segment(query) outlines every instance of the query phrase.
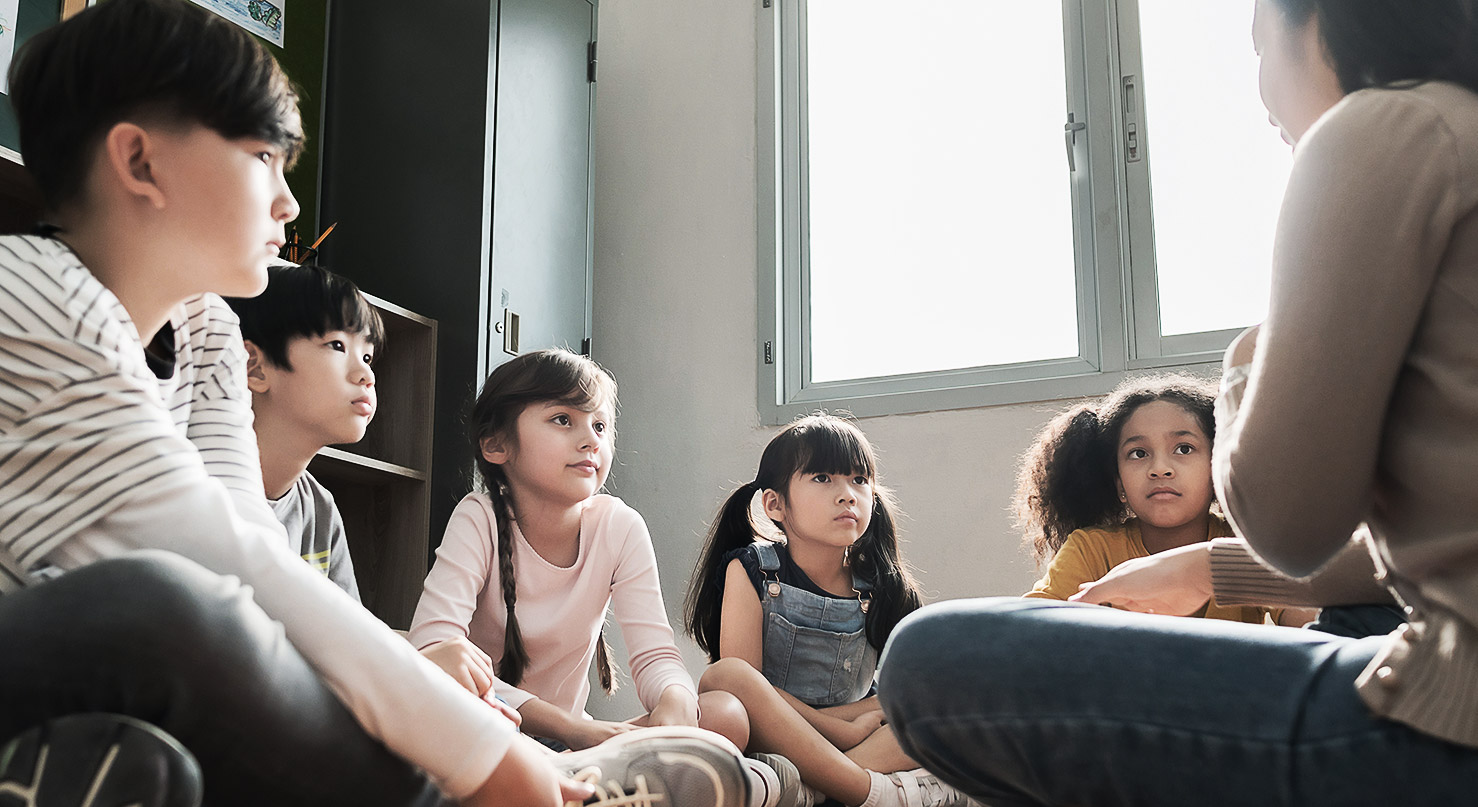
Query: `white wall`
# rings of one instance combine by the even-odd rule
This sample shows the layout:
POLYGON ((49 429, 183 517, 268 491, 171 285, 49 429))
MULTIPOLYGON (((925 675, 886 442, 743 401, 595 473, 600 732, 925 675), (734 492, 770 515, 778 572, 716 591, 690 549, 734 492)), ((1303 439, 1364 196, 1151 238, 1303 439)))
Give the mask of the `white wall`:
MULTIPOLYGON (((761 449, 776 429, 758 426, 756 366, 756 14, 761 0, 605 0, 600 7, 600 57, 595 134, 595 245, 594 356, 617 376, 622 404, 611 490, 644 514, 654 539, 670 616, 677 626, 683 594, 709 520, 732 488, 753 477, 761 449)), ((917 567, 930 600, 1023 592, 1036 578, 1007 514, 1017 460, 1036 432, 1065 402, 865 419, 860 424, 879 451, 881 472, 903 504, 905 555, 917 567)), ((624 719, 641 711, 629 688, 610 701, 592 698, 591 714, 624 719)), ((701 670, 703 658, 693 644, 679 641, 694 671, 701 670)))

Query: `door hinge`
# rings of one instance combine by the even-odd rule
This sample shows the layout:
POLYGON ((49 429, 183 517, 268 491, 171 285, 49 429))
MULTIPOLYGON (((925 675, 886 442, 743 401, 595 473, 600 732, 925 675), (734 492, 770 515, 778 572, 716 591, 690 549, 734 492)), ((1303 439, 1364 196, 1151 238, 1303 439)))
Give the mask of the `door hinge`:
POLYGON ((582 339, 580 354, 588 358, 591 354, 591 337, 586 337, 582 339))
POLYGON ((597 79, 597 42, 591 41, 588 45, 588 65, 587 78, 589 83, 594 83, 597 79))
POLYGON ((769 365, 774 365, 773 345, 773 341, 765 341, 763 348, 763 354, 764 364, 769 365))

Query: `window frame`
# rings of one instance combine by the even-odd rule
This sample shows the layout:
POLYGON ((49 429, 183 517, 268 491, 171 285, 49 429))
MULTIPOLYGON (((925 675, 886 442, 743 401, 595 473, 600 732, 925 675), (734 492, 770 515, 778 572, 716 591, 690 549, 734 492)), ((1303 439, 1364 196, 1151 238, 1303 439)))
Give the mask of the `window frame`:
POLYGON ((1084 127, 1074 137, 1075 170, 1068 173, 1072 207, 1079 342, 1077 357, 829 382, 809 382, 809 271, 805 237, 808 220, 806 154, 805 0, 762 0, 757 29, 758 316, 757 359, 760 415, 766 423, 777 424, 818 409, 848 411, 862 417, 1048 401, 1102 394, 1135 372, 1173 368, 1213 373, 1238 329, 1166 336, 1159 333, 1159 310, 1149 189, 1150 133, 1144 129, 1142 102, 1136 104, 1137 121, 1127 120, 1123 77, 1141 75, 1137 0, 1062 0, 1067 112, 1084 127), (1129 123, 1136 125, 1143 157, 1128 163, 1122 146, 1129 123), (1105 65, 1108 69, 1089 71, 1086 65, 1105 65))

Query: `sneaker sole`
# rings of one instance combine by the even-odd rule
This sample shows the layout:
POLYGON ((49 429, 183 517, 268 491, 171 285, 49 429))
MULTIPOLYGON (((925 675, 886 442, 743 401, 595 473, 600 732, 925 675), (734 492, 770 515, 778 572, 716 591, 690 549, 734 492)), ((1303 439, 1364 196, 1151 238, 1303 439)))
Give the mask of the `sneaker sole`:
POLYGON ((202 797, 202 779, 197 761, 177 740, 150 724, 120 715, 89 713, 58 718, 31 729, 0 748, 0 807, 101 807, 106 804, 133 807, 198 807, 202 797))

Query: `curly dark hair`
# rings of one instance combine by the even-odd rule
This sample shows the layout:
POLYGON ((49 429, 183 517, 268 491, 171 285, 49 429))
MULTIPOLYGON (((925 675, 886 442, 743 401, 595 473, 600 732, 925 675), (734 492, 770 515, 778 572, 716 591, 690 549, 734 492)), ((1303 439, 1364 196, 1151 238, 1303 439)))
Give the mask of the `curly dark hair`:
POLYGON ((1210 442, 1215 443, 1214 405, 1217 388, 1212 382, 1184 375, 1167 375, 1127 380, 1100 402, 1081 404, 1057 415, 1039 434, 1022 459, 1013 505, 1018 526, 1024 530, 1024 541, 1038 564, 1047 564, 1074 530, 1122 523, 1131 514, 1118 495, 1115 450, 1123 425, 1140 406, 1161 400, 1176 404, 1194 417, 1210 442))

